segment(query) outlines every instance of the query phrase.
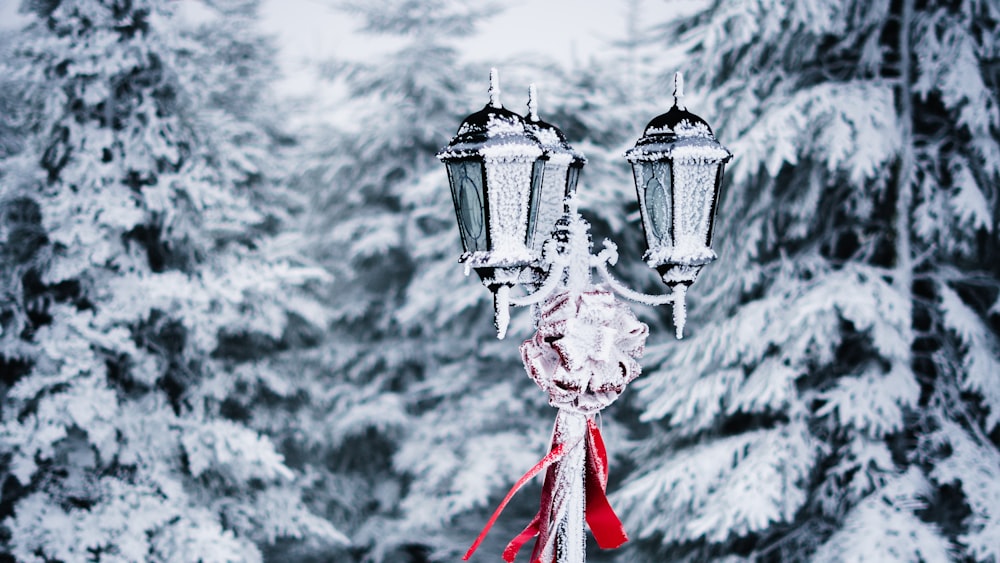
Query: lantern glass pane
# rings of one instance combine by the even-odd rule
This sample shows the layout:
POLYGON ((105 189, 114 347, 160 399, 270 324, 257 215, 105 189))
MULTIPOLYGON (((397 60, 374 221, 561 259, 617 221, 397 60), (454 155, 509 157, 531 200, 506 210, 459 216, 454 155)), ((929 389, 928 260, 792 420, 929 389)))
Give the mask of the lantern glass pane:
POLYGON ((674 188, 676 216, 674 220, 675 246, 687 248, 694 252, 707 247, 714 203, 719 162, 682 161, 674 164, 674 188))
POLYGON ((714 194, 709 219, 709 228, 706 240, 706 245, 711 248, 713 240, 718 207, 721 194, 721 188, 723 180, 725 164, 721 163, 718 166, 714 189, 714 194))
POLYGON ((544 189, 544 179, 546 175, 546 161, 542 159, 538 159, 533 163, 531 181, 531 189, 528 212, 527 237, 527 244, 529 248, 534 248, 537 240, 544 237, 544 234, 537 232, 539 225, 539 215, 542 211, 544 198, 543 187, 544 189))
POLYGON ((577 190, 577 184, 581 170, 581 166, 569 166, 567 181, 566 183, 565 196, 569 197, 575 194, 577 190))
POLYGON ((539 256, 542 246, 554 229, 556 222, 563 213, 563 202, 566 189, 567 173, 567 165, 547 161, 545 165, 545 172, 540 194, 537 211, 538 215, 535 237, 530 247, 539 256))
POLYGON ((670 167, 670 161, 637 163, 634 167, 636 182, 640 197, 640 208, 643 218, 647 241, 651 248, 671 244, 672 196, 670 167))
POLYGON ((448 168, 459 227, 464 247, 467 252, 483 251, 487 249, 487 242, 484 200, 483 169, 480 162, 470 160, 449 163, 448 168))

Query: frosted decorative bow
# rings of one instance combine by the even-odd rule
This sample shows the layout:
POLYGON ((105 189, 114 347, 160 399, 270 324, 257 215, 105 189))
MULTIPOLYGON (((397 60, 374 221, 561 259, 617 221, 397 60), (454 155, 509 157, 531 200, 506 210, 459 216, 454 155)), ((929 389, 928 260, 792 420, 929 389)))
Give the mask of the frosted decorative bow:
POLYGON ((641 369, 636 359, 642 355, 649 327, 637 320, 629 308, 615 298, 610 291, 599 288, 591 291, 564 293, 547 303, 541 311, 535 335, 520 346, 521 354, 527 373, 542 389, 549 393, 550 405, 586 414, 596 412, 614 402, 627 385, 639 375, 641 369))

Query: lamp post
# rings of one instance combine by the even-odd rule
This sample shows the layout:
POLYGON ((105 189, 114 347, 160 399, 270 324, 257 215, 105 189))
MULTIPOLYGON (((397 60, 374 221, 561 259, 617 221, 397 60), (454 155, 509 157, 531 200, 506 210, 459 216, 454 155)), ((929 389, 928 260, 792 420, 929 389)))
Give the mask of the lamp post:
POLYGON ((628 288, 608 271, 618 260, 616 245, 605 239, 603 250, 593 255, 588 224, 577 211, 576 184, 586 159, 569 145, 561 130, 539 119, 533 85, 529 92, 529 112, 526 119, 502 107, 497 72, 491 70, 490 103, 464 120, 453 140, 437 154, 446 165, 464 252, 460 259, 468 272, 473 268, 494 296, 494 315, 498 338, 506 336, 510 306, 532 306, 536 333, 519 347, 528 374, 549 396, 549 403, 558 409, 550 452, 515 484, 464 558, 469 559, 513 494, 533 476, 545 471, 541 505, 537 516, 506 548, 503 558, 511 563, 522 545, 537 536, 531 562, 578 563, 585 561, 585 519, 601 548, 616 548, 628 539, 606 498, 607 456, 594 415, 613 402, 641 370, 636 358, 641 356, 648 330, 614 294, 647 305, 672 304, 677 338, 683 337, 686 292, 704 266, 717 258, 711 246, 724 166, 733 155, 717 141, 707 123, 683 107, 683 80, 675 75, 675 103, 668 112, 651 120, 635 146, 624 154, 632 165, 647 248, 644 258, 672 291, 663 295, 647 295, 628 288), (512 295, 513 287, 522 286, 521 296, 512 295), (592 272, 597 271, 602 283, 595 283, 592 272))

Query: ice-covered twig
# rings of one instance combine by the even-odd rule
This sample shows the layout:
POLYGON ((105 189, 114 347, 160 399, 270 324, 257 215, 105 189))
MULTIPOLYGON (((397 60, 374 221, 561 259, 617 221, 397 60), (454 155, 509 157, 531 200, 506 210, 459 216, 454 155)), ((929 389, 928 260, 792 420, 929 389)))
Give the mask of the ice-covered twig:
POLYGON ((675 72, 674 79, 674 104, 680 109, 686 109, 682 102, 684 95, 684 80, 682 72, 675 72))
POLYGON ((497 338, 501 340, 504 339, 509 325, 510 317, 510 299, 509 294, 510 290, 510 286, 506 285, 500 285, 494 295, 495 324, 497 331, 497 338))
POLYGON ((529 86, 528 103, 528 120, 534 122, 539 121, 537 109, 537 91, 535 83, 531 83, 529 86))
POLYGON ((595 268, 610 288, 619 295, 629 300, 647 305, 654 306, 675 303, 677 297, 676 292, 668 295, 651 295, 639 292, 631 289, 615 278, 610 272, 605 262, 593 264, 595 268))
POLYGON ((501 92, 499 82, 499 74, 496 67, 492 67, 490 71, 490 86, 489 90, 490 98, 490 106, 494 108, 501 108, 500 95, 501 92))

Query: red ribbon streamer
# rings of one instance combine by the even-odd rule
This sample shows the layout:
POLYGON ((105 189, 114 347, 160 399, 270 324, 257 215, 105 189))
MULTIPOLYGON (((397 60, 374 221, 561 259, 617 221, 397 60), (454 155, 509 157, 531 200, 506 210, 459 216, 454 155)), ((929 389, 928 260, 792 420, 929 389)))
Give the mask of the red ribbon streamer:
MULTIPOLYGON (((477 538, 463 558, 463 560, 468 560, 477 549, 513 496, 520 488, 544 469, 560 460, 564 457, 564 444, 558 444, 541 460, 518 480, 510 490, 495 511, 477 538)), ((548 482, 548 476, 545 481, 548 482)))
POLYGON ((608 459, 604 442, 597 425, 592 418, 588 418, 588 430, 586 468, 586 501, 585 508, 586 520, 599 546, 603 549, 615 549, 629 540, 621 522, 612 508, 606 494, 606 490, 609 471, 608 459))
MULTIPOLYGON (((610 505, 606 495, 606 490, 609 467, 605 445, 599 429, 593 419, 588 417, 587 423, 585 471, 585 491, 586 495, 585 512, 586 520, 599 546, 603 549, 617 548, 629 540, 621 522, 610 505)), ((554 444, 548 454, 519 479, 509 491, 463 558, 466 562, 478 548, 515 493, 543 470, 547 469, 542 491, 539 511, 525 529, 509 542, 503 553, 503 560, 508 563, 513 563, 519 551, 530 538, 539 537, 530 560, 537 563, 545 547, 542 539, 547 539, 556 469, 554 465, 565 458, 567 444, 554 444)))

